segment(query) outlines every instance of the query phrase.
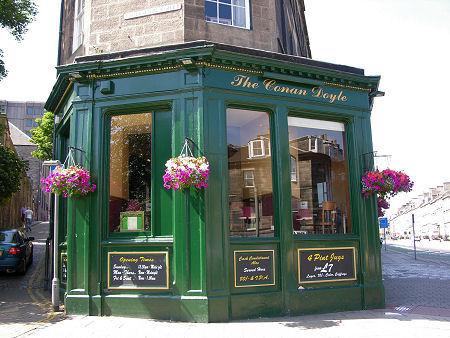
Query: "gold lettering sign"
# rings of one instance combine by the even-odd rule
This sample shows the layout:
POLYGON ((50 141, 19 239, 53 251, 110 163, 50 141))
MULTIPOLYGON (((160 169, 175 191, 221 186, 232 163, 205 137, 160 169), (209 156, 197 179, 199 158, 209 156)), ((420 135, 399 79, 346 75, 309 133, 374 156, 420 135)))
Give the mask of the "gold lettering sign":
POLYGON ((264 88, 265 91, 269 92, 273 92, 279 94, 286 94, 303 97, 309 96, 321 99, 326 101, 330 103, 341 102, 345 102, 349 99, 346 97, 341 89, 338 93, 327 92, 323 87, 316 86, 311 89, 305 89, 289 86, 283 84, 279 84, 276 80, 272 79, 264 79, 262 85, 259 81, 252 82, 250 76, 239 74, 233 77, 233 80, 229 83, 233 86, 236 87, 252 89, 264 88))

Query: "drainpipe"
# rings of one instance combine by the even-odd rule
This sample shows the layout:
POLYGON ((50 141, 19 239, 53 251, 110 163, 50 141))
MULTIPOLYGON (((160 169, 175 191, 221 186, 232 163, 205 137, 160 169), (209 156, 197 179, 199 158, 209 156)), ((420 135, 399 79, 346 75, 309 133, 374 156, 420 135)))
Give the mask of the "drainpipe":
POLYGON ((63 31, 63 23, 64 5, 64 0, 61 0, 60 17, 59 33, 58 42, 58 52, 57 61, 57 65, 58 67, 61 63, 60 64, 61 51, 61 47, 63 31))

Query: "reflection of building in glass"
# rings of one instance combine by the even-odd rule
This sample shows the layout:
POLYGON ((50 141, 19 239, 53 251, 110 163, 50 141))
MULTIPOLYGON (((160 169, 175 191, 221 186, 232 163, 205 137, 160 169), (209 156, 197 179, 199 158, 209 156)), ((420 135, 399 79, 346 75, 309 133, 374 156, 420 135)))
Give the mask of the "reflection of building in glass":
POLYGON ((273 235, 273 205, 270 140, 268 134, 261 135, 251 140, 244 146, 228 145, 229 180, 230 210, 230 232, 232 236, 254 236, 261 237, 273 235))
POLYGON ((333 140, 326 134, 318 135, 306 135, 290 141, 292 206, 294 231, 299 234, 323 232, 334 233, 344 233, 348 232, 349 217, 348 212, 347 172, 344 151, 337 140, 333 140), (323 202, 332 202, 327 204, 323 202), (326 223, 327 227, 322 224, 326 223))

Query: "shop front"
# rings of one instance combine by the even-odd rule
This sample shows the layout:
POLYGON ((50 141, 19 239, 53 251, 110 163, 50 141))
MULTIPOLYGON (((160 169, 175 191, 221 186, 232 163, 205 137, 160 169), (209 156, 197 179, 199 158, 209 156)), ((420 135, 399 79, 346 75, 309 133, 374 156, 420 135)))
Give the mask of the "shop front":
POLYGON ((365 76, 363 70, 301 58, 205 42, 197 42, 161 48, 79 58, 75 64, 59 67, 59 76, 45 107, 57 115, 55 156, 63 162, 69 153, 76 163, 90 171, 97 189, 84 197, 61 198, 59 210, 61 265, 65 268, 62 287, 67 314, 117 315, 191 321, 224 321, 241 318, 319 313, 384 307, 384 288, 382 283, 376 201, 362 197, 360 181, 367 167, 366 155, 372 152, 370 117, 373 94, 377 91, 379 77, 365 76), (186 144, 196 157, 205 156, 210 163, 208 187, 172 190, 164 188, 165 161, 179 155, 186 144))

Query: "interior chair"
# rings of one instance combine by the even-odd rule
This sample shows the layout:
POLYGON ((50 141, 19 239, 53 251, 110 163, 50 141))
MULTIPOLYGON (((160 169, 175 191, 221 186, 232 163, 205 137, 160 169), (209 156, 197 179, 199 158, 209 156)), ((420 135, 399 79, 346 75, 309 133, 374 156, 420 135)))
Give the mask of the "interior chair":
POLYGON ((330 233, 334 233, 335 232, 336 222, 336 202, 329 201, 325 201, 323 202, 322 203, 322 233, 325 234, 325 230, 326 228, 330 228, 330 233))

